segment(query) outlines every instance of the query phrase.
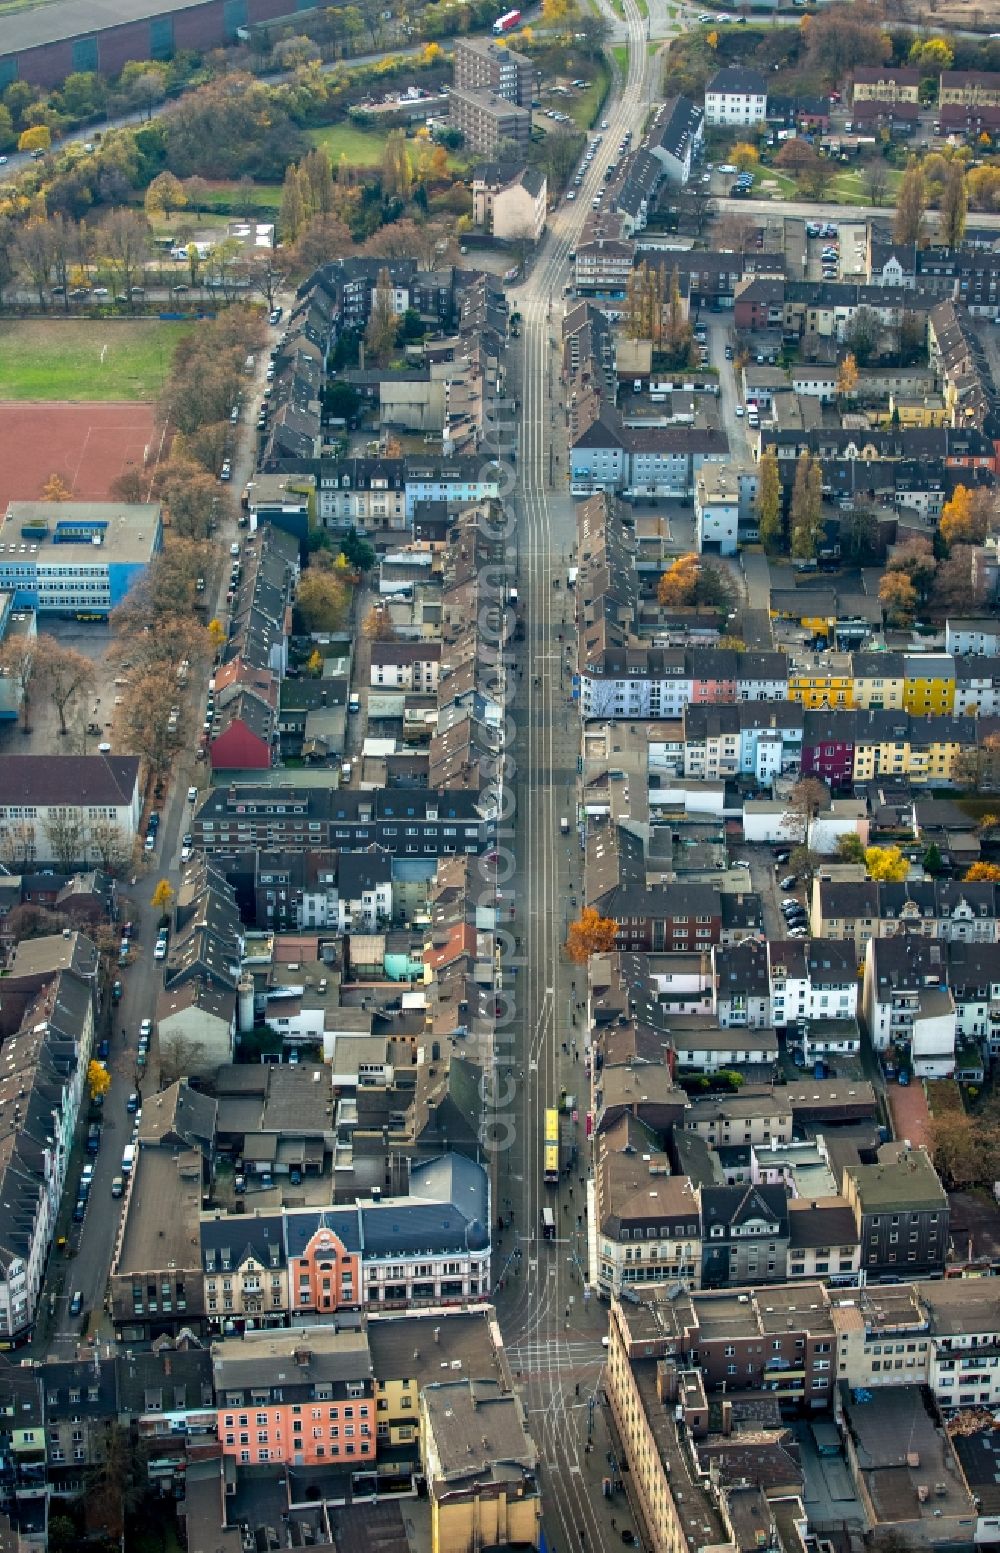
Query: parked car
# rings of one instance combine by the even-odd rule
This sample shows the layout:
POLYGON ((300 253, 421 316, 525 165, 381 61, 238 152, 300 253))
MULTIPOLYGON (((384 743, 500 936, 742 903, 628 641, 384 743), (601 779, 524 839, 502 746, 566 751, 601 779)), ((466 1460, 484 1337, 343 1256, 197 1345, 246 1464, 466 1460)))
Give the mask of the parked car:
POLYGON ((111 1187, 111 1194, 112 1198, 121 1198, 124 1190, 124 1183, 122 1175, 116 1175, 113 1179, 111 1187))
POLYGON ((137 1112, 139 1107, 139 1097, 138 1092, 134 1091, 129 1094, 126 1104, 126 1109, 129 1114, 133 1114, 137 1112))
POLYGON ((83 1307, 83 1299, 82 1292, 78 1290, 73 1293, 70 1305, 70 1316, 77 1317, 82 1313, 83 1307))
POLYGON ((792 889, 797 882, 797 875, 793 874, 789 874, 779 881, 779 888, 786 891, 792 889))

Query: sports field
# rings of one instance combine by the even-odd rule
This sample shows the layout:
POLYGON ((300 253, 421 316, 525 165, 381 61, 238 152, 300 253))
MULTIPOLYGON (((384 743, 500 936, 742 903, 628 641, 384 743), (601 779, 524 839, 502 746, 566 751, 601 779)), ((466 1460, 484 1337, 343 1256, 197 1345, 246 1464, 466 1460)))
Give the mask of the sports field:
POLYGON ((50 318, 0 321, 0 400, 113 401, 154 399, 160 390, 181 333, 197 325, 155 320, 90 320, 50 318))
POLYGON ((0 516, 10 500, 39 500, 50 476, 57 473, 76 501, 107 500, 113 480, 128 469, 151 467, 162 454, 160 433, 155 424, 152 406, 134 403, 0 403, 0 516))

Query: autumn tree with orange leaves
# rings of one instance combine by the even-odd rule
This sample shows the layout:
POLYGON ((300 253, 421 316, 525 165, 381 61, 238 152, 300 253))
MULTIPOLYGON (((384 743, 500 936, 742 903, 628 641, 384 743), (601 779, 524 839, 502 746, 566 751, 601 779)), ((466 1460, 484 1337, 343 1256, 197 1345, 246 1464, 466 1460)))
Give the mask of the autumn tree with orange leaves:
POLYGON ((586 964, 593 955, 611 953, 616 946, 617 925, 614 919, 603 918, 594 907, 585 907, 577 920, 570 924, 566 944, 567 957, 575 964, 586 964))

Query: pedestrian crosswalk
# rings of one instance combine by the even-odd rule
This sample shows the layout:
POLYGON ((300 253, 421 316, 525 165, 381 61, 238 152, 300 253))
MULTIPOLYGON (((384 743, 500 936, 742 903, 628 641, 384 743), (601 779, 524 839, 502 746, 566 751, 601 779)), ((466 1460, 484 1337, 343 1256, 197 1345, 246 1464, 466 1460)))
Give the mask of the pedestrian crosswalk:
POLYGON ((523 1374, 550 1373, 561 1368, 572 1369, 592 1364, 600 1365, 606 1356, 599 1341, 589 1340, 533 1340, 508 1346, 506 1350, 512 1370, 523 1374))

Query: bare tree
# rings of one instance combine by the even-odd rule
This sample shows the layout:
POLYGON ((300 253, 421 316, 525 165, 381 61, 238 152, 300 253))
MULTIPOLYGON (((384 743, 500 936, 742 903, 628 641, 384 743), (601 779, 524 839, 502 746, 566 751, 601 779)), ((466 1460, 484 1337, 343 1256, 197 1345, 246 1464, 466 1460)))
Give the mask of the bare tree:
POLYGON ((888 170, 886 164, 879 157, 866 164, 863 175, 863 184, 868 201, 872 205, 879 207, 883 204, 888 188, 888 170))
POLYGON ((95 674, 93 662, 77 650, 62 644, 49 634, 37 637, 36 645, 38 678, 49 694, 58 711, 61 735, 67 733, 66 709, 80 695, 91 695, 95 684, 95 674))
POLYGON ((48 844, 49 856, 64 872, 68 872, 75 864, 84 861, 85 845, 79 809, 62 808, 51 812, 43 827, 48 844))
POLYGON ((131 292, 150 250, 150 235, 147 221, 135 211, 122 207, 112 211, 100 228, 100 241, 101 249, 117 294, 131 299, 131 292))
POLYGON ((122 739, 143 758, 152 772, 159 777, 167 771, 179 746, 179 734, 171 725, 171 710, 176 687, 171 679, 158 672, 146 672, 134 677, 130 682, 119 710, 118 725, 122 739))
POLYGON ((40 308, 46 307, 46 290, 51 285, 52 253, 51 229, 48 222, 41 218, 30 221, 19 229, 14 244, 16 255, 36 290, 40 308))
POLYGON ((161 1035, 159 1042, 159 1069, 161 1086, 166 1087, 197 1071, 204 1051, 203 1043, 179 1033, 173 1034, 161 1035))
POLYGON ((16 867, 21 867, 34 862, 37 856, 35 825, 30 821, 17 820, 5 823, 0 822, 0 860, 9 865, 16 867))
POLYGON ((89 844, 91 852, 95 854, 101 868, 110 873, 114 873, 133 860, 136 842, 128 836, 115 821, 107 819, 99 819, 92 822, 89 828, 89 844))
POLYGON ((0 645, 0 673, 11 682, 20 711, 23 732, 28 733, 31 727, 31 703, 33 683, 36 667, 36 641, 35 637, 15 636, 9 638, 0 645))

